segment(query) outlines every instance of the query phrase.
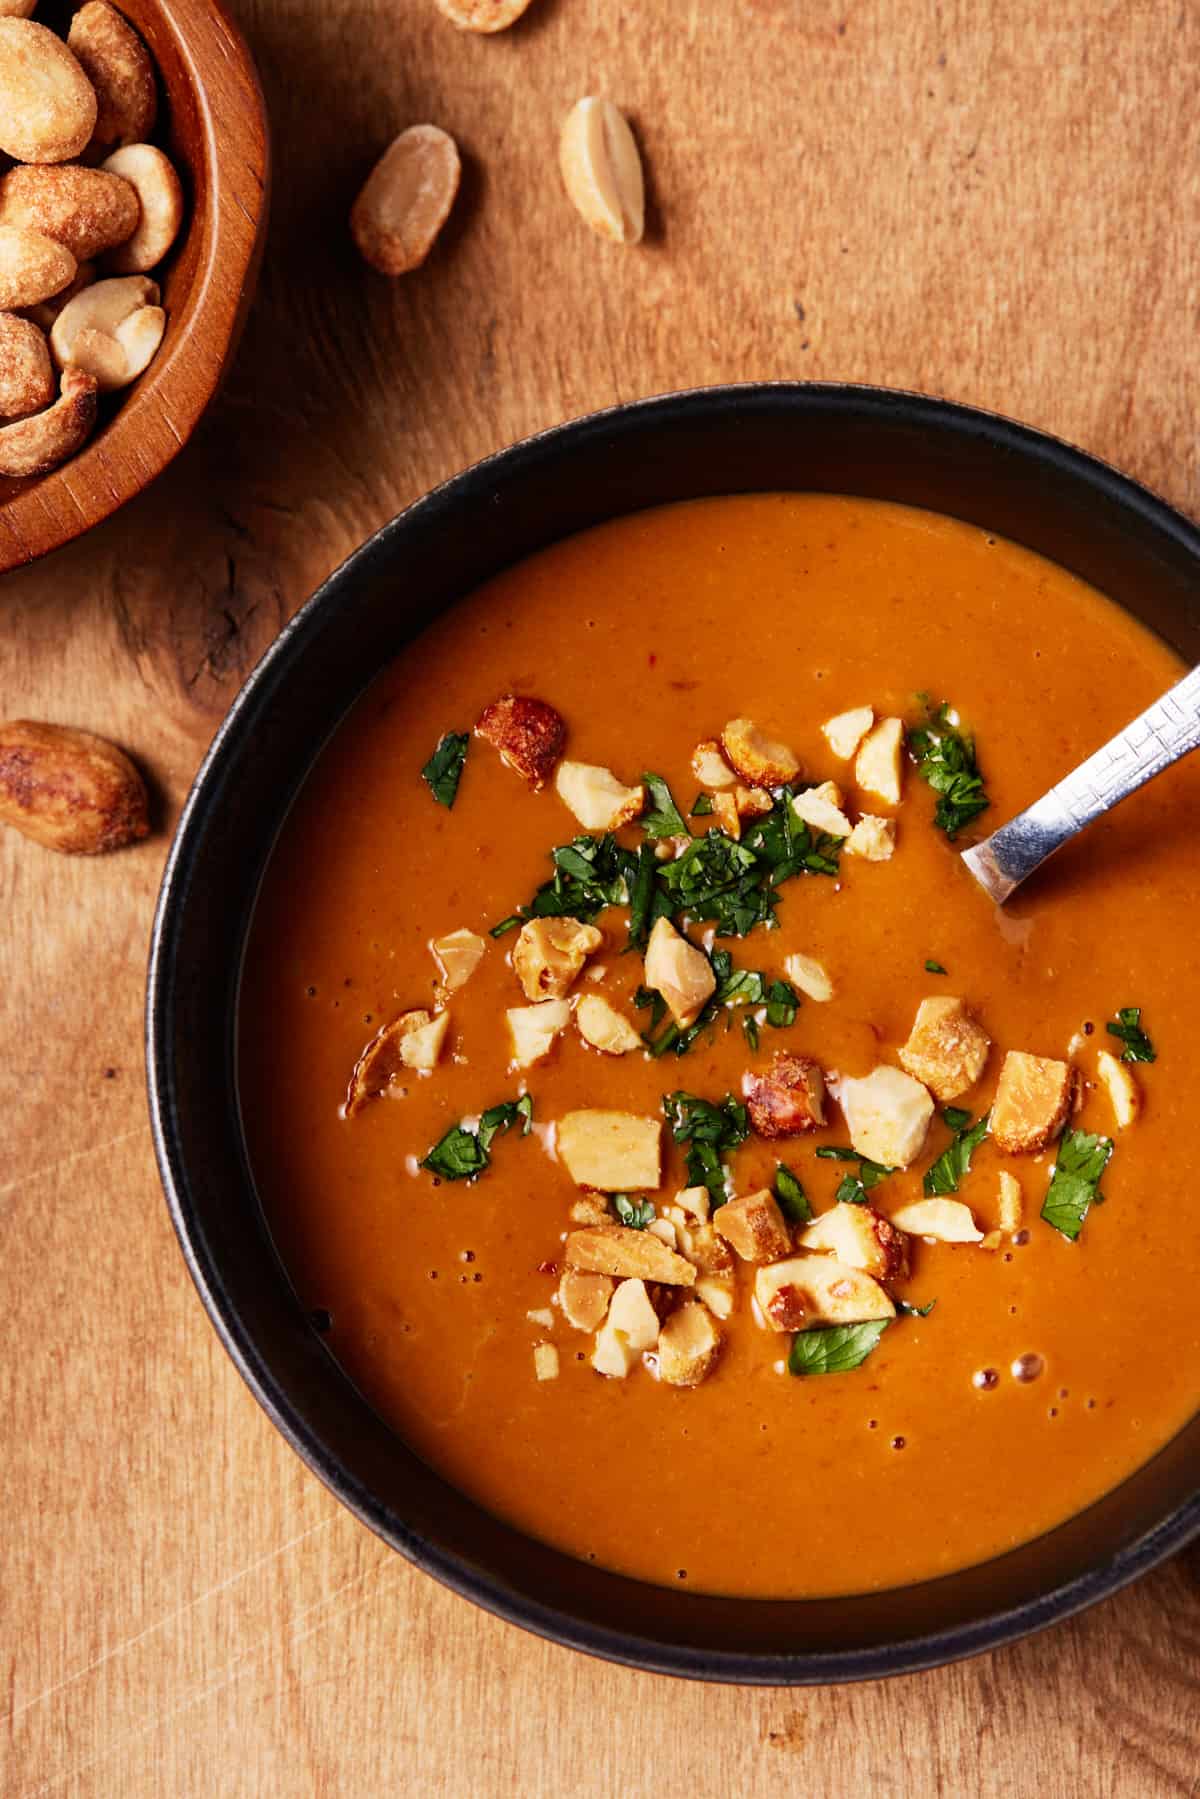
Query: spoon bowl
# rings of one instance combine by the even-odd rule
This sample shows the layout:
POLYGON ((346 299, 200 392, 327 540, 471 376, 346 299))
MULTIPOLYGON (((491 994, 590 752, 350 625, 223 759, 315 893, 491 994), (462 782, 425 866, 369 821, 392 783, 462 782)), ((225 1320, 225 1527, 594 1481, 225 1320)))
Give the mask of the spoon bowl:
POLYGON ((1066 842, 1170 765, 1200 746, 1200 669, 1199 665, 1045 794, 981 842, 962 853, 962 860, 978 883, 998 905, 1066 842))

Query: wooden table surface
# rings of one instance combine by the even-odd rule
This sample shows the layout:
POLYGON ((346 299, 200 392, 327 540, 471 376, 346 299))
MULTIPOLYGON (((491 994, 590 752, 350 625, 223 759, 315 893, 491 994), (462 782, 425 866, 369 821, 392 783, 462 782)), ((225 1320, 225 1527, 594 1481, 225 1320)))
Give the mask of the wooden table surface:
POLYGON ((259 295, 229 388, 196 440, 149 495, 59 557, 0 582, 2 711, 87 726, 123 741, 154 777, 158 832, 140 848, 95 862, 60 860, 8 832, 0 846, 0 1262, 3 1560, 0 1566, 0 1683, 10 1709, 0 1760, 5 1795, 532 1795, 1191 1794, 1199 1788, 1200 1549, 1182 1555, 1133 1590, 1034 1641, 930 1675, 817 1693, 705 1688, 607 1667, 498 1624, 412 1570, 338 1506, 277 1436, 224 1356, 186 1276, 160 1199, 147 1126, 140 1041, 144 953, 167 836, 209 735, 257 656, 314 585, 395 509, 480 454, 571 413, 673 387, 749 377, 846 378, 921 388, 1015 414, 1115 461, 1198 514, 1197 365, 1200 12, 1176 0, 535 0, 524 25, 499 39, 461 37, 421 0, 234 0, 265 78, 277 155, 275 212, 259 295), (453 221, 423 271, 391 284, 360 267, 346 239, 347 207, 372 157, 399 127, 429 118, 456 134, 467 172, 453 221), (650 174, 652 232, 636 252, 592 239, 561 195, 554 155, 559 118, 587 91, 609 93, 633 118, 650 174))

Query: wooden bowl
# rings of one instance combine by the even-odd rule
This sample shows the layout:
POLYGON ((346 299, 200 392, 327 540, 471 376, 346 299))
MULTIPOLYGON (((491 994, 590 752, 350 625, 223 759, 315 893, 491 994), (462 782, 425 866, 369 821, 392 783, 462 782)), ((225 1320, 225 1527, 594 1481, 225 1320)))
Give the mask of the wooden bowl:
MULTIPOLYGON (((185 228, 163 268, 151 272, 162 288, 168 319, 164 340, 150 368, 130 388, 102 400, 98 427, 81 452, 47 475, 21 480, 0 478, 0 572, 30 562, 76 537, 114 512, 148 485, 188 442, 232 357, 257 276, 269 193, 269 149, 265 107, 253 60, 237 29, 216 0, 116 0, 146 42, 159 74, 160 107, 155 140, 168 152, 183 182, 188 203, 185 228)), ((46 7, 46 23, 60 24, 46 7)))

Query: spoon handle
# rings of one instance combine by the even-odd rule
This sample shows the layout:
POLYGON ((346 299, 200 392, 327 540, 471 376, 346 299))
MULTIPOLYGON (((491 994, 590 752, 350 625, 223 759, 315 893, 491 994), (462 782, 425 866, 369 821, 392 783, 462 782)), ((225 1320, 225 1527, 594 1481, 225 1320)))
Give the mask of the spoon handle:
POLYGON ((1200 669, 1196 667, 1036 802, 963 855, 962 860, 998 905, 1050 855, 1093 820, 1123 800, 1174 761, 1200 746, 1200 669))

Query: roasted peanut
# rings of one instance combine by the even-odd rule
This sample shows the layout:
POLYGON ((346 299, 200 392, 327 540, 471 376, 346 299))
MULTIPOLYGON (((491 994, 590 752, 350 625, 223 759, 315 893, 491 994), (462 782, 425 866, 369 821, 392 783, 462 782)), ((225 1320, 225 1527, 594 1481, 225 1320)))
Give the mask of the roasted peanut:
POLYGON ((19 419, 49 406, 54 399, 55 379, 48 347, 43 333, 30 320, 0 312, 0 419, 19 419))
POLYGON ((438 10, 459 29, 482 34, 493 34, 506 29, 516 22, 528 8, 531 0, 435 0, 438 10))
POLYGON ((85 261, 125 241, 139 229, 139 192, 118 174, 72 164, 54 166, 16 167, 0 180, 0 225, 36 231, 66 247, 78 261, 85 261))
POLYGON ((750 1119, 756 1134, 767 1139, 789 1137, 811 1130, 824 1123, 825 1086, 822 1070, 813 1059, 777 1051, 768 1070, 749 1072, 745 1078, 744 1087, 750 1119))
POLYGON ((59 292, 71 282, 76 272, 76 260, 65 247, 37 231, 0 224, 0 311, 34 305, 59 292))
POLYGON ((165 328, 166 316, 158 303, 160 293, 155 283, 139 275, 95 282, 76 296, 60 313, 51 330, 51 348, 58 366, 85 368, 104 392, 122 387, 142 373, 156 352, 165 328))
POLYGON ((566 725, 560 714, 546 702, 534 698, 508 694, 488 705, 475 724, 475 733, 498 750, 504 762, 524 777, 536 792, 542 787, 560 758, 566 741, 566 725))
POLYGON ((751 786, 776 788, 793 780, 799 772, 799 761, 790 746, 767 738, 761 728, 750 718, 738 718, 729 721, 722 730, 722 744, 724 753, 742 780, 751 786))
POLYGON ((644 186, 641 162, 634 137, 624 116, 611 101, 591 95, 579 101, 565 119, 560 138, 560 168, 568 197, 586 223, 599 235, 611 241, 626 244, 638 244, 644 232, 644 186))
POLYGON ((351 210, 350 229, 358 251, 371 266, 385 275, 398 276, 423 263, 450 211, 459 187, 461 165, 454 139, 435 125, 422 124, 409 127, 392 142, 370 173, 351 210))
POLYGON ((94 425, 97 411, 97 383, 92 376, 72 367, 63 373, 59 400, 46 410, 0 428, 0 475, 19 477, 48 472, 77 451, 86 440, 94 425))
POLYGON ((184 212, 183 190, 175 169, 164 153, 148 143, 125 144, 103 163, 103 170, 129 184, 140 204, 140 218, 134 230, 106 259, 106 267, 116 273, 142 273, 155 267, 167 253, 179 232, 184 212))
POLYGON ((97 117, 96 93, 73 52, 51 31, 31 19, 0 16, 0 149, 22 163, 60 163, 79 155, 91 140, 97 117))
POLYGON ((122 750, 89 732, 17 719, 0 727, 0 819, 45 847, 67 854, 94 855, 118 848, 149 834, 146 789, 137 771, 122 750))
POLYGON ((73 279, 67 286, 46 300, 23 309, 26 316, 44 333, 48 336, 56 319, 67 304, 96 278, 96 265, 91 262, 78 263, 73 279))
POLYGON ((91 141, 96 149, 104 150, 145 140, 153 130, 157 109, 157 93, 153 64, 141 40, 124 18, 105 0, 90 0, 73 17, 66 43, 77 58, 95 91, 99 108, 91 141))

